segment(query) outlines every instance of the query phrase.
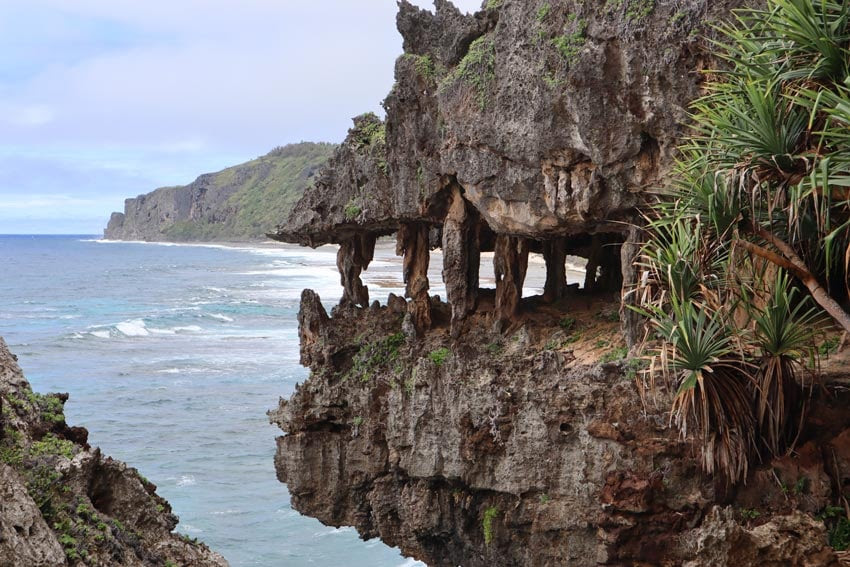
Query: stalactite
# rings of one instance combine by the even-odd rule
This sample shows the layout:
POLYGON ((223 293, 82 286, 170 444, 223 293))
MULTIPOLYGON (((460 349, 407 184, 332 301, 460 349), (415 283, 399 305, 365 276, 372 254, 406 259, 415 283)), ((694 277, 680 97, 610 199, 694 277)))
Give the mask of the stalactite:
POLYGON ((544 300, 548 302, 555 302, 563 298, 566 294, 567 287, 566 268, 566 241, 563 237, 545 241, 543 245, 543 253, 546 266, 546 279, 544 289, 544 300))
POLYGON ((403 278, 406 285, 406 296, 411 300, 408 304, 408 311, 418 332, 428 329, 431 324, 431 309, 429 291, 428 269, 430 254, 428 225, 423 224, 402 224, 398 232, 396 253, 403 256, 403 278))
POLYGON ((494 260, 494 268, 496 280, 496 313, 497 321, 503 325, 515 321, 519 314, 523 285, 527 271, 529 248, 526 238, 503 235, 496 236, 494 260))
POLYGON ((446 286, 447 298, 451 306, 451 336, 456 339, 461 333, 463 319, 476 308, 478 296, 480 253, 479 233, 480 227, 477 213, 467 204, 458 186, 453 186, 450 205, 444 222, 442 234, 442 245, 444 262, 443 271, 443 279, 446 286))
POLYGON ((360 233, 342 242, 337 255, 337 266, 340 273, 343 295, 340 302, 341 305, 351 304, 363 307, 368 307, 369 301, 368 287, 364 285, 360 277, 363 270, 367 269, 374 256, 376 237, 373 233, 360 233))

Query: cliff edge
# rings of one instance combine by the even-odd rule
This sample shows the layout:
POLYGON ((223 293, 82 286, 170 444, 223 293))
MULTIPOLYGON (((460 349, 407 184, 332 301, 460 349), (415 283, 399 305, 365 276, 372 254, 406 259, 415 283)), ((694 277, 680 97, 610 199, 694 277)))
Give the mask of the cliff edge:
POLYGON ((746 484, 736 485, 701 473, 694 445, 670 426, 671 388, 646 386, 644 362, 630 350, 645 330, 629 306, 635 289, 638 206, 648 190, 665 187, 687 117, 686 107, 701 93, 705 70, 712 66, 705 36, 745 0, 659 2, 634 0, 600 2, 488 0, 477 14, 464 15, 446 0, 435 0, 434 12, 400 1, 397 21, 406 52, 396 61, 396 83, 385 102, 386 120, 368 114, 356 118, 347 138, 272 238, 312 246, 336 242, 343 297, 329 315, 315 291, 304 290, 299 317, 302 363, 311 369, 311 377, 269 415, 282 430, 275 462, 279 479, 288 485, 295 508, 332 526, 353 525, 364 538, 377 537, 432 566, 601 565, 840 565, 850 523, 842 517, 843 488, 850 477, 846 388, 833 384, 816 392, 796 452, 753 468, 746 484), (360 276, 373 260, 376 239, 393 235, 402 260, 405 298, 391 296, 385 307, 374 301, 360 276), (546 264, 546 284, 541 296, 522 297, 530 255, 537 253, 546 264), (445 298, 431 296, 428 267, 435 248, 442 248, 445 298), (568 285, 565 266, 567 254, 588 259, 584 283, 568 285), (481 287, 480 270, 493 270, 495 289, 481 287))
POLYGON ((125 200, 125 211, 113 213, 104 232, 104 238, 112 240, 175 241, 255 240, 264 238, 264 234, 274 229, 312 182, 313 177, 334 150, 335 145, 303 142, 275 149, 260 158, 214 173, 201 175, 190 185, 160 188, 150 193, 125 200))

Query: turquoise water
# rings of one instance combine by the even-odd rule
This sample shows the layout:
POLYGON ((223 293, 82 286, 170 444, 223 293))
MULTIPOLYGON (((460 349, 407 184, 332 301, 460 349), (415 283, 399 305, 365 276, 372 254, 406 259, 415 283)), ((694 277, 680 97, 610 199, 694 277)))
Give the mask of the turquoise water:
POLYGON ((180 517, 179 531, 201 539, 237 566, 348 566, 390 567, 419 565, 377 541, 362 542, 352 528, 331 529, 292 510, 286 488, 276 480, 273 467, 274 441, 280 430, 268 424, 265 413, 308 375, 298 364, 297 309, 302 288, 315 288, 326 302, 334 302, 340 295, 333 251, 292 248, 238 248, 97 242, 92 237, 0 236, 0 336, 4 336, 36 391, 70 392, 66 413, 69 423, 89 428, 91 442, 113 457, 126 461, 155 483, 180 517))

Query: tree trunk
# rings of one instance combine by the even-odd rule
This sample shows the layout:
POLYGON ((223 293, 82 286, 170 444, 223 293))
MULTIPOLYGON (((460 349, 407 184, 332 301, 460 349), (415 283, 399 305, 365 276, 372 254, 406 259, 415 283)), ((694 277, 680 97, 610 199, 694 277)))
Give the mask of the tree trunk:
POLYGON ((850 332, 850 315, 830 296, 817 279, 808 269, 796 253, 785 243, 762 229, 755 229, 755 233, 778 248, 784 254, 781 255, 745 240, 739 240, 738 244, 751 253, 764 259, 790 272, 806 286, 815 302, 819 305, 839 324, 843 327, 845 331, 850 332))

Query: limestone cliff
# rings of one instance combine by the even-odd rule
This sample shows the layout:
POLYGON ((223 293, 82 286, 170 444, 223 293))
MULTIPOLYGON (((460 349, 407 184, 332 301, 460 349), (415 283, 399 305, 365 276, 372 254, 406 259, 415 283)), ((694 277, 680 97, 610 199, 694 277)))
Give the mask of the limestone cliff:
POLYGON ((160 567, 181 565, 204 566, 227 566, 225 559, 202 544, 172 532, 178 521, 167 501, 156 494, 156 487, 132 468, 103 454, 87 443, 87 431, 81 427, 68 427, 62 409, 68 394, 41 395, 32 391, 13 355, 0 338, 0 567, 110 566, 160 567))
POLYGON ((214 173, 201 175, 191 185, 161 188, 150 193, 126 200, 124 213, 113 213, 103 234, 107 240, 181 241, 246 240, 263 238, 265 233, 273 230, 311 183, 314 175, 322 167, 335 146, 305 142, 278 148, 255 160, 214 173))
POLYGON ((836 519, 848 474, 846 391, 838 386, 820 391, 797 453, 758 468, 743 488, 701 474, 691 445, 669 427, 669 390, 644 387, 642 362, 627 350, 644 330, 627 307, 635 283, 636 209, 647 189, 664 187, 690 103, 700 93, 711 21, 727 17, 746 0, 603 1, 488 0, 476 15, 463 15, 448 0, 436 0, 434 13, 401 1, 397 23, 406 51, 396 64, 396 84, 385 101, 386 121, 363 115, 274 238, 306 245, 340 244, 337 260, 344 294, 329 316, 315 292, 304 291, 299 317, 302 361, 312 376, 270 415, 286 434, 278 439, 276 467, 297 509, 331 525, 354 525, 363 537, 378 537, 433 566, 538 565, 839 565, 827 532, 850 527, 836 519), (372 260, 377 237, 395 235, 407 298, 391 297, 387 307, 372 303, 360 276, 372 260), (541 297, 521 297, 531 252, 544 258, 547 280, 541 297), (431 249, 442 248, 445 299, 430 296, 428 273, 431 249), (565 259, 570 254, 588 259, 583 286, 567 285, 565 259), (481 287, 480 270, 493 270, 495 290, 481 287))
POLYGON ((758 469, 746 486, 734 487, 702 475, 693 449, 669 425, 669 399, 643 400, 635 386, 637 365, 602 353, 616 352, 618 341, 609 298, 576 295, 560 305, 526 304, 522 327, 505 335, 491 327, 492 298, 484 300, 468 322, 469 334, 454 342, 449 335, 450 306, 435 301, 431 329, 417 338, 403 334, 404 301, 394 297, 387 307, 337 308, 330 319, 313 291, 302 296, 301 325, 302 363, 311 367, 311 377, 270 416, 288 434, 279 438, 276 462, 279 479, 288 484, 294 507, 331 525, 354 525, 364 538, 377 537, 432 566, 679 565, 697 566, 750 565, 838 566, 839 557, 828 544, 828 526, 814 516, 840 501, 841 486, 850 476, 850 418, 847 389, 837 387, 821 392, 814 403, 813 417, 796 453, 758 469), (571 314, 569 330, 563 330, 565 311, 571 314))

